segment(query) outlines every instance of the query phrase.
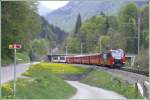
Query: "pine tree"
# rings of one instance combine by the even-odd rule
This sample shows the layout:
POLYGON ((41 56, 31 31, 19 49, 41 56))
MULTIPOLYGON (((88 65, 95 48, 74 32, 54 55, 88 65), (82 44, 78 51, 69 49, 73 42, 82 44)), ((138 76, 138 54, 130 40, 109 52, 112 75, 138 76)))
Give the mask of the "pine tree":
POLYGON ((79 32, 81 25, 81 19, 80 12, 77 17, 77 19, 75 27, 74 34, 79 34, 79 32))

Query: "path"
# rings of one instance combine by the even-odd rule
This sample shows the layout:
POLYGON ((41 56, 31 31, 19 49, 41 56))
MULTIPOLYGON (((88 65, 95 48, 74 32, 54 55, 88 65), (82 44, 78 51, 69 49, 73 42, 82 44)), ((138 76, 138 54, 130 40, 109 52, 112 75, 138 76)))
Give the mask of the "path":
POLYGON ((77 93, 72 97, 69 99, 119 99, 123 100, 121 99, 126 99, 126 98, 112 91, 105 90, 100 88, 95 87, 84 84, 77 81, 67 81, 68 83, 77 89, 77 93))
MULTIPOLYGON (((13 80, 14 76, 14 72, 13 74, 14 70, 14 65, 13 64, 8 66, 2 67, 1 68, 1 84, 5 83, 11 80, 13 80)), ((24 64, 17 64, 16 69, 16 76, 17 78, 21 76, 21 74, 27 70, 29 68, 30 64, 31 63, 26 63, 24 64)), ((36 64, 40 62, 35 62, 31 64, 36 64)))

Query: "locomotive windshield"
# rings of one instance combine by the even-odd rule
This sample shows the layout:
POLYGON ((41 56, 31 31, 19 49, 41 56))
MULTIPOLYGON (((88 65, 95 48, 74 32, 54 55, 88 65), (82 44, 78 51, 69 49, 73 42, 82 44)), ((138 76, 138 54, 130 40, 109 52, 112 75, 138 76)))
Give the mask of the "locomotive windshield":
POLYGON ((112 50, 112 57, 114 57, 116 59, 121 59, 124 55, 124 51, 120 49, 118 50, 112 50))

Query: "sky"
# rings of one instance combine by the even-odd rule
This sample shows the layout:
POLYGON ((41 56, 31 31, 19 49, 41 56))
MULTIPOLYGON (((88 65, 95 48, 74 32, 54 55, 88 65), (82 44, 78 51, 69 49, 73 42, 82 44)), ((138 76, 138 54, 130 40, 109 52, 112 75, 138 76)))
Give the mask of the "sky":
POLYGON ((41 15, 45 15, 59 8, 64 6, 70 2, 68 1, 39 1, 38 9, 38 13, 41 15))

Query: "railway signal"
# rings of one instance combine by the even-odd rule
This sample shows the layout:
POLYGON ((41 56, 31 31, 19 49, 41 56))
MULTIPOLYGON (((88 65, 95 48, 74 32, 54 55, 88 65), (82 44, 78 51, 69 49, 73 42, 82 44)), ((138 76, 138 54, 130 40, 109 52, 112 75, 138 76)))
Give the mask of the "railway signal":
POLYGON ((21 49, 21 44, 9 44, 9 49, 14 49, 14 97, 16 93, 16 49, 21 49))
POLYGON ((9 44, 9 49, 20 49, 21 48, 21 44, 9 44))

